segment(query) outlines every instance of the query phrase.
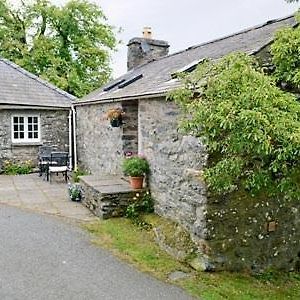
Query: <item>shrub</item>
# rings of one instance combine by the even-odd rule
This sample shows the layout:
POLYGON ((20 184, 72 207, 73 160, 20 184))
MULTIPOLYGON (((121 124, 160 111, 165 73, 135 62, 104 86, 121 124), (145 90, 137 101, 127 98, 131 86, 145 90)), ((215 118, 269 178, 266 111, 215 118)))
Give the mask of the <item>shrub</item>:
POLYGON ((132 202, 127 208, 125 214, 126 217, 132 220, 133 223, 139 227, 139 228, 148 230, 151 229, 151 224, 147 223, 149 222, 144 221, 141 215, 144 213, 153 213, 154 211, 154 205, 153 200, 149 191, 145 192, 147 193, 141 193, 143 194, 138 193, 133 197, 132 202))
POLYGON ((88 173, 82 169, 78 168, 76 168, 78 169, 74 171, 72 175, 72 178, 75 183, 78 183, 80 179, 79 177, 82 176, 89 174, 88 173))
POLYGON ((183 120, 182 127, 191 134, 200 138, 207 146, 209 156, 208 167, 204 170, 203 177, 207 184, 211 194, 219 195, 228 193, 238 190, 245 190, 252 195, 262 193, 266 196, 271 197, 275 196, 288 200, 300 198, 300 105, 292 94, 283 91, 278 88, 272 77, 265 75, 253 57, 239 53, 230 55, 215 63, 206 61, 199 65, 196 71, 184 78, 184 86, 171 95, 181 106, 187 117, 183 120))
POLYGON ((149 169, 149 164, 145 158, 138 156, 131 156, 133 157, 128 157, 124 159, 122 167, 123 167, 123 171, 124 171, 126 175, 128 175, 132 177, 139 177, 149 173, 150 167, 149 169))
POLYGON ((32 173, 33 169, 32 161, 28 160, 28 161, 18 163, 14 163, 8 160, 4 162, 3 171, 4 174, 9 175, 27 174, 32 173))
POLYGON ((68 190, 69 196, 72 201, 81 201, 82 197, 82 191, 81 187, 77 184, 69 184, 68 186, 68 190))
MULTIPOLYGON (((273 74, 277 81, 285 88, 292 89, 299 94, 300 88, 300 59, 299 55, 300 41, 300 29, 298 25, 294 28, 289 26, 284 26, 283 28, 276 32, 275 39, 271 46, 272 61, 275 67, 275 70, 273 74)), ((300 20, 300 16, 299 11, 295 17, 298 23, 300 20)))

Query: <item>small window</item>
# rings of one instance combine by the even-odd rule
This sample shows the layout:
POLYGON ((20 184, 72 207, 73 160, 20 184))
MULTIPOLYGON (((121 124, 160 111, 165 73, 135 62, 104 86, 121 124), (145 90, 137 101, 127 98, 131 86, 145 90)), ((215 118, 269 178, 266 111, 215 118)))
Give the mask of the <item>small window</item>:
POLYGON ((16 143, 40 142, 40 120, 39 116, 13 116, 12 119, 12 141, 16 143))

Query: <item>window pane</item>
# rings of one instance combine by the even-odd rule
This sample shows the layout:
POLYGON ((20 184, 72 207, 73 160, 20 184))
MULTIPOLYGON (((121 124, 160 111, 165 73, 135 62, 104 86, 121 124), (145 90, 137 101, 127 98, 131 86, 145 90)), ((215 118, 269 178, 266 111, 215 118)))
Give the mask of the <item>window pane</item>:
POLYGON ((25 142, 27 140, 38 140, 40 135, 39 130, 39 117, 35 116, 13 116, 12 121, 12 138, 21 142, 25 142))

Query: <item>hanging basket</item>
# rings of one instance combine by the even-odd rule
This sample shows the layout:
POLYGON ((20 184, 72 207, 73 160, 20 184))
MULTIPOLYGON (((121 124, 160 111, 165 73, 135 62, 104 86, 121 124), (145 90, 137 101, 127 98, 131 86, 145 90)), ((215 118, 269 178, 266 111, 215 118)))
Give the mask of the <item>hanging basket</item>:
POLYGON ((116 108, 112 108, 107 111, 106 115, 108 120, 110 120, 110 123, 112 127, 120 127, 123 123, 122 116, 125 114, 122 108, 118 107, 116 108))
POLYGON ((119 118, 115 119, 111 119, 110 122, 111 126, 114 127, 120 127, 122 124, 122 117, 120 116, 119 118))

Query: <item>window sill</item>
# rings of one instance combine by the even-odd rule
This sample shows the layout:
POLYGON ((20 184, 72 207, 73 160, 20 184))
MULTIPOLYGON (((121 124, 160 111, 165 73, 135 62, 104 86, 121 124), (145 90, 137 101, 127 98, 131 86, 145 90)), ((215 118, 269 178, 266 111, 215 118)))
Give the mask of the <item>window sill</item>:
POLYGON ((42 143, 40 142, 21 142, 19 143, 13 142, 12 145, 14 147, 30 146, 42 146, 42 143))

